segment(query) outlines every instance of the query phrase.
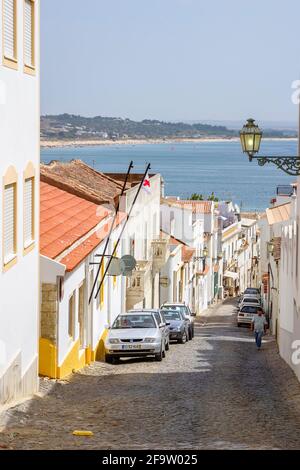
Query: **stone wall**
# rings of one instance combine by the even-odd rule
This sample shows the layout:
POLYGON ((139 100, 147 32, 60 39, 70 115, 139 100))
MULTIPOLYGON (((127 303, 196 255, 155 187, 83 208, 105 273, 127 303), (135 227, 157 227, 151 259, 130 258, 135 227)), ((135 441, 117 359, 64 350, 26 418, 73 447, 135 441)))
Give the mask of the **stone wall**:
POLYGON ((50 341, 55 345, 57 344, 57 325, 58 303, 58 299, 57 284, 42 284, 42 292, 41 315, 41 330, 40 335, 41 337, 50 341))

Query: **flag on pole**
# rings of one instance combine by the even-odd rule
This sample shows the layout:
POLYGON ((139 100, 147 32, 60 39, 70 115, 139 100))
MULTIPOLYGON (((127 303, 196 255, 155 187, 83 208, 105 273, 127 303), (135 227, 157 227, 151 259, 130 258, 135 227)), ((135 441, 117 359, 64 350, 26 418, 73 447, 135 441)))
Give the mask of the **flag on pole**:
POLYGON ((144 180, 143 184, 143 188, 149 195, 151 192, 151 185, 149 173, 148 172, 144 180))

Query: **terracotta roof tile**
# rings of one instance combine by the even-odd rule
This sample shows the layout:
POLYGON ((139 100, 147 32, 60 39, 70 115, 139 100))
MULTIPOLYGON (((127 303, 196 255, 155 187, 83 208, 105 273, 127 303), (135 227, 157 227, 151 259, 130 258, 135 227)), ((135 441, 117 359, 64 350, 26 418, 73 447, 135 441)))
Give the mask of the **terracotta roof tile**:
POLYGON ((190 262, 196 250, 193 248, 191 248, 184 246, 182 250, 182 259, 185 263, 190 262))
POLYGON ((193 213, 209 214, 212 212, 212 208, 213 204, 212 201, 199 201, 183 200, 179 200, 173 201, 175 200, 164 199, 164 203, 165 202, 170 205, 189 209, 193 211, 193 213))
MULTIPOLYGON (((66 196, 63 203, 67 209, 72 202, 71 196, 75 195, 94 203, 99 204, 106 202, 113 203, 120 193, 122 188, 122 183, 102 173, 98 172, 79 160, 74 160, 65 163, 54 161, 48 165, 42 164, 40 169, 41 175, 41 181, 66 191, 69 193, 69 197, 66 196)), ((48 196, 52 199, 57 197, 48 193, 50 192, 46 190, 42 197, 45 201, 45 204, 51 206, 51 201, 48 196)))
POLYGON ((41 254, 51 258, 55 258, 74 243, 87 234, 111 213, 104 207, 88 201, 41 181, 40 188, 41 199, 40 208, 40 246, 41 254))
MULTIPOLYGON (((112 223, 107 223, 99 230, 84 241, 61 260, 60 262, 66 266, 66 270, 69 272, 73 270, 105 239, 109 232, 112 223)), ((120 213, 115 224, 115 228, 126 218, 126 214, 120 213)))
POLYGON ((288 221, 290 217, 291 207, 291 203, 288 203, 281 205, 271 208, 266 209, 266 213, 269 225, 273 225, 273 224, 282 222, 287 221, 288 221))

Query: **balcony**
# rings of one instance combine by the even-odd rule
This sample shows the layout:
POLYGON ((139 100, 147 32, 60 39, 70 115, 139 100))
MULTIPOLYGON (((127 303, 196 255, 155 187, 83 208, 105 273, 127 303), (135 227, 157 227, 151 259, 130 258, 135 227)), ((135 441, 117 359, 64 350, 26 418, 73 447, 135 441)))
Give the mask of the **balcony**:
POLYGON ((152 249, 153 271, 158 273, 161 269, 166 263, 168 259, 170 254, 169 245, 169 241, 166 237, 165 239, 161 239, 153 240, 152 245, 152 249))
POLYGON ((128 278, 127 291, 126 290, 127 305, 127 309, 131 309, 137 304, 144 300, 146 291, 151 290, 151 281, 152 283, 151 274, 151 263, 148 261, 138 261, 137 264, 136 269, 132 272, 132 276, 128 278))

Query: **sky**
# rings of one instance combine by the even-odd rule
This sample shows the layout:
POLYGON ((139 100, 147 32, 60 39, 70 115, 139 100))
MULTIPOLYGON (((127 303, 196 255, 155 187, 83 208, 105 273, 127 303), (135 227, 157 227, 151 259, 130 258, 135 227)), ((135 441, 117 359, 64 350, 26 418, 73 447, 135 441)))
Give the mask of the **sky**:
POLYGON ((297 107, 292 101, 292 83, 300 78, 300 0, 253 0, 246 2, 237 0, 41 0, 41 76, 42 114, 70 113, 91 116, 99 115, 121 117, 141 120, 146 118, 163 120, 242 121, 251 116, 260 121, 296 121, 298 113, 297 107))

